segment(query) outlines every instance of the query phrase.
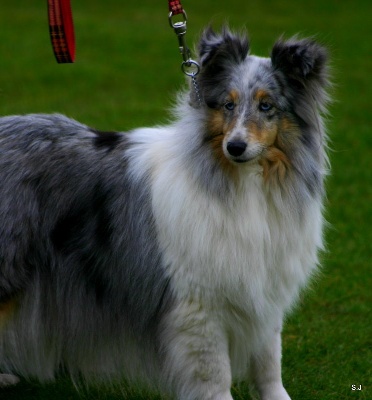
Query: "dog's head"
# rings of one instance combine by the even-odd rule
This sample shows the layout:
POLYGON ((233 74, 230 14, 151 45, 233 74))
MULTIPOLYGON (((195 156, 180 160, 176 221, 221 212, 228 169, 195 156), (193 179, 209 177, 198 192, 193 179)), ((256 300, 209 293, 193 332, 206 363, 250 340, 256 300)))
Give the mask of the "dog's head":
POLYGON ((199 44, 199 60, 201 68, 198 78, 201 96, 207 113, 207 125, 205 142, 210 143, 216 156, 225 159, 231 164, 236 164, 257 161, 267 167, 278 163, 284 170, 290 163, 291 153, 299 140, 306 146, 319 146, 319 141, 313 137, 319 126, 319 114, 327 101, 326 88, 328 84, 327 73, 327 53, 324 48, 311 39, 301 39, 293 38, 287 41, 281 39, 275 43, 270 58, 261 58, 249 54, 249 42, 246 35, 235 35, 225 28, 218 35, 209 27, 203 34, 199 44))

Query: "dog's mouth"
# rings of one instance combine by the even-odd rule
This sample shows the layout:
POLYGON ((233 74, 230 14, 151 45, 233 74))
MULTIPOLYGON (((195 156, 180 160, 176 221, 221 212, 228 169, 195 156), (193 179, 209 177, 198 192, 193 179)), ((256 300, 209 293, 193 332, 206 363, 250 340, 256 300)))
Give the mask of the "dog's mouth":
POLYGON ((233 163, 240 164, 244 164, 255 163, 259 161, 263 152, 263 148, 255 151, 246 151, 243 155, 236 157, 232 156, 228 154, 227 156, 233 163))
POLYGON ((231 159, 231 161, 237 164, 247 164, 254 163, 258 162, 258 161, 260 157, 258 156, 254 156, 252 157, 240 159, 231 159))
POLYGON ((231 140, 226 143, 224 147, 224 152, 226 157, 231 161, 238 164, 250 163, 253 162, 258 161, 263 151, 263 146, 256 144, 250 144, 244 140, 231 140))

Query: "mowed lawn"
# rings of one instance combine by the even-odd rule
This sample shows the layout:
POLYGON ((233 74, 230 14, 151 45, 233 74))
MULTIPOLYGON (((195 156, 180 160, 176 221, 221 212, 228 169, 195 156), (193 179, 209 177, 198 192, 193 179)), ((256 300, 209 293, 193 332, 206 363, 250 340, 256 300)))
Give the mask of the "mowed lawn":
MULTIPOLYGON (((372 399, 372 309, 372 237, 371 233, 372 219, 372 58, 371 53, 372 31, 372 2, 368 0, 351 1, 321 0, 302 2, 291 0, 273 1, 214 0, 192 1, 184 0, 183 4, 189 16, 188 42, 192 45, 205 25, 211 22, 217 27, 226 21, 235 29, 247 28, 250 34, 253 54, 268 55, 276 38, 283 34, 288 37, 298 32, 303 36, 313 35, 330 48, 335 86, 328 124, 331 143, 332 172, 327 183, 326 215, 330 224, 326 234, 327 251, 323 256, 323 274, 303 296, 300 304, 288 318, 283 334, 283 381, 291 397, 300 400, 315 400, 372 399)), ((137 126, 149 126, 167 121, 175 93, 184 85, 175 35, 167 23, 167 1, 144 0, 136 2, 110 0, 72 1, 77 43, 77 56, 75 65, 57 65, 49 42, 46 8, 47 1, 13 0, 0 5, 0 111, 2 115, 35 112, 61 112, 100 129, 109 130, 127 130, 137 126)), ((140 399, 154 400, 158 397, 118 388, 80 388, 79 394, 68 379, 62 378, 56 382, 43 385, 23 380, 19 386, 0 391, 0 400, 66 400, 89 399, 93 400, 140 399)), ((234 398, 238 400, 250 398, 245 384, 234 387, 234 398)))

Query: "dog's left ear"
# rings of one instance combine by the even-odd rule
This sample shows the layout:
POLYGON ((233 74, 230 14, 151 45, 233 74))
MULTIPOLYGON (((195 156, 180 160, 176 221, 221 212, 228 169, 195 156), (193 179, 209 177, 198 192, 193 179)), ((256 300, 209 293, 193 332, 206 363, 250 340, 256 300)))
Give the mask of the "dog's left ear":
POLYGON ((280 40, 276 42, 272 50, 271 57, 273 68, 282 72, 288 78, 306 88, 313 85, 327 86, 328 82, 328 70, 327 65, 328 55, 326 49, 311 39, 298 39, 294 38, 287 41, 280 40))

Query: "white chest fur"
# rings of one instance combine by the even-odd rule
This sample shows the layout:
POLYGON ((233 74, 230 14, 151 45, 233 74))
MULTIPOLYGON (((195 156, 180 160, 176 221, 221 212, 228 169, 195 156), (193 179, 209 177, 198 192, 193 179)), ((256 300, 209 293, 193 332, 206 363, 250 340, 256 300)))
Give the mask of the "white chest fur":
POLYGON ((219 303, 224 299, 245 309, 250 313, 265 314, 268 309, 271 314, 276 307, 281 312, 289 307, 311 271, 317 265, 317 250, 321 243, 321 231, 322 219, 319 205, 315 201, 306 208, 301 218, 284 216, 271 204, 269 196, 264 189, 261 175, 259 169, 247 171, 243 184, 227 204, 209 196, 191 180, 186 171, 178 168, 174 165, 168 165, 167 168, 159 168, 153 182, 153 206, 157 224, 159 239, 164 253, 167 267, 177 294, 182 298, 198 295, 208 302, 219 303))

